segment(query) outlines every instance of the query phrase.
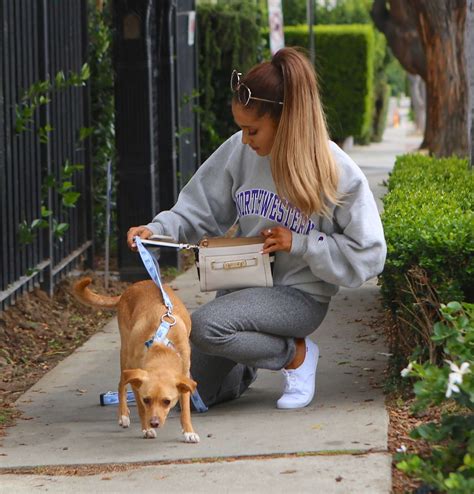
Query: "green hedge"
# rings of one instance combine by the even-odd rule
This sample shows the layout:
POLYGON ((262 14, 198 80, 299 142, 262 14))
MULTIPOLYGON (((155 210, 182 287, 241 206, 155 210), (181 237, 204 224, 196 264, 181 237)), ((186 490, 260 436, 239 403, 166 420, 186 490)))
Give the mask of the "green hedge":
MULTIPOLYGON (((333 139, 340 142, 348 136, 362 137, 371 134, 372 119, 374 96, 374 67, 375 45, 374 32, 372 27, 368 25, 325 25, 315 27, 316 68, 319 78, 322 97, 327 117, 330 134, 333 139)), ((287 46, 297 46, 308 47, 308 26, 291 26, 285 28, 285 42, 287 46)))
POLYGON ((373 90, 373 102, 372 123, 370 127, 366 129, 365 133, 356 137, 357 144, 370 144, 370 142, 381 142, 385 128, 389 100, 391 92, 390 87, 387 83, 386 67, 390 58, 387 51, 387 45, 385 35, 374 29, 374 51, 373 90))
POLYGON ((377 83, 375 94, 375 105, 373 118, 372 131, 370 138, 371 142, 381 142, 382 140, 386 125, 389 104, 391 92, 391 87, 383 80, 377 83))
POLYGON ((374 34, 374 105, 372 119, 371 134, 366 136, 366 142, 381 142, 385 128, 389 103, 391 92, 391 87, 387 81, 386 67, 390 58, 387 49, 387 44, 385 36, 375 29, 374 34))
MULTIPOLYGON (((268 49, 263 48, 268 44, 268 29, 260 29, 263 22, 260 12, 248 7, 247 3, 231 2, 227 4, 198 4, 199 70, 201 125, 201 152, 203 160, 236 130, 230 109, 229 75, 234 67, 244 73, 259 60, 269 57, 268 49)), ((384 40, 375 36, 373 28, 369 25, 346 25, 328 26, 315 26, 316 66, 319 76, 322 97, 327 116, 331 137, 339 142, 352 135, 368 143, 374 134, 374 122, 383 127, 384 121, 375 113, 374 94, 374 85, 379 96, 387 97, 388 93, 382 91, 379 86, 387 87, 376 78, 385 52, 384 40)), ((286 46, 308 46, 308 26, 291 26, 285 28, 286 46)), ((378 106, 383 108, 386 102, 378 106)))
POLYGON ((474 215, 473 211, 474 177, 466 161, 458 158, 436 159, 420 155, 407 155, 398 158, 388 181, 388 192, 384 199, 383 221, 388 250, 387 260, 381 278, 381 291, 386 306, 390 308, 395 320, 397 333, 392 342, 392 351, 402 358, 407 358, 417 345, 427 349, 429 336, 423 327, 425 316, 436 315, 438 301, 455 300, 470 302, 474 301, 474 215))
POLYGON ((197 24, 199 52, 199 73, 201 124, 201 161, 205 160, 215 149, 231 135, 237 131, 231 111, 231 93, 229 83, 232 70, 236 69, 243 73, 250 69, 261 57, 262 45, 261 28, 260 24, 262 20, 259 13, 251 2, 227 2, 223 4, 210 4, 206 3, 198 4, 197 19, 197 24))

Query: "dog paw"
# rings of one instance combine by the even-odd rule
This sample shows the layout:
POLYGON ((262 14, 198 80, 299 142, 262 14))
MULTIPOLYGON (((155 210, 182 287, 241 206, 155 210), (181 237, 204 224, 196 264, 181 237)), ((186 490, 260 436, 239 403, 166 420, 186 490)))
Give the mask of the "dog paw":
POLYGON ((124 428, 128 428, 130 425, 130 420, 129 416, 123 415, 122 415, 119 420, 119 425, 124 428))
POLYGON ((154 429, 146 429, 142 430, 143 434, 143 438, 147 439, 156 438, 157 436, 156 430, 154 429))
POLYGON ((184 432, 184 442, 187 443, 198 443, 200 440, 200 438, 198 434, 194 432, 184 432))

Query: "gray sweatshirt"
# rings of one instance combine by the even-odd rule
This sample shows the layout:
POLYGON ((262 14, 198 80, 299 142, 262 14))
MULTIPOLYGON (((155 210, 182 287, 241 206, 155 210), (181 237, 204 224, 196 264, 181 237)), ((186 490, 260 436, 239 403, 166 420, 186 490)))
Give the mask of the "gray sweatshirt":
POLYGON ((264 229, 282 225, 292 231, 292 246, 290 252, 276 252, 274 271, 274 284, 291 286, 311 294, 319 301, 327 303, 340 287, 357 287, 382 271, 386 253, 386 246, 380 217, 366 178, 357 165, 334 142, 329 145, 340 171, 338 190, 343 196, 342 204, 332 208, 332 220, 316 215, 306 219, 297 208, 287 204, 278 197, 270 168, 270 157, 259 157, 249 146, 242 144, 241 132, 237 132, 217 149, 199 169, 181 192, 175 206, 169 211, 160 212, 147 226, 154 234, 169 235, 182 242, 197 243, 204 235, 213 236, 222 235, 236 222, 241 236, 257 236, 264 229))

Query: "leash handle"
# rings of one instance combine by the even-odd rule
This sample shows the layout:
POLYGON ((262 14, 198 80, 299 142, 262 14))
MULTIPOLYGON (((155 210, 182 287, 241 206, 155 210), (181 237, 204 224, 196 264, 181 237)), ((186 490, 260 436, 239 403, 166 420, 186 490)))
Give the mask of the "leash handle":
POLYGON ((195 244, 182 243, 178 243, 178 242, 159 239, 155 239, 152 237, 148 239, 141 239, 142 243, 145 244, 165 247, 190 250, 199 248, 199 246, 195 244))

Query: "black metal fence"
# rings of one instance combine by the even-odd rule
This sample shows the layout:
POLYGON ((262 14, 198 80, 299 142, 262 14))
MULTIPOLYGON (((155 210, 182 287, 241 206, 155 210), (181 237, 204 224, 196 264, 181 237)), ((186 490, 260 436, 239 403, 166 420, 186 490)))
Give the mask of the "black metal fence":
MULTIPOLYGON (((197 53, 194 29, 195 11, 195 0, 115 0, 113 4, 115 35, 114 43, 116 126, 116 141, 118 181, 117 207, 118 213, 118 261, 121 280, 138 280, 146 273, 138 256, 130 251, 125 242, 127 230, 131 226, 147 223, 156 214, 173 206, 181 189, 196 171, 200 163, 199 140, 199 115, 196 110, 198 87, 197 53)), ((161 265, 180 265, 176 251, 163 249, 160 256, 161 265)))
POLYGON ((89 126, 90 113, 88 87, 70 87, 51 94, 51 102, 44 105, 33 114, 31 128, 20 133, 16 131, 16 108, 26 90, 34 83, 54 78, 61 70, 66 76, 72 72, 79 73, 87 58, 87 0, 1 0, 0 5, 0 233, 0 311, 15 300, 18 295, 40 284, 51 294, 55 282, 74 267, 83 253, 91 256, 92 234, 90 154, 87 141, 79 141, 79 129, 89 126), (74 208, 65 207, 57 187, 44 187, 48 177, 54 177, 57 183, 64 184, 70 179, 64 179, 64 166, 67 161, 73 164, 83 164, 85 169, 75 172, 71 180, 81 196, 74 208), (20 224, 30 226, 34 220, 42 218, 42 207, 53 212, 46 218, 49 228, 35 230, 31 243, 19 243, 20 224), (55 237, 53 230, 53 221, 67 223, 69 227, 62 240, 55 237), (47 142, 41 142, 38 130, 49 123, 53 129, 47 142))

